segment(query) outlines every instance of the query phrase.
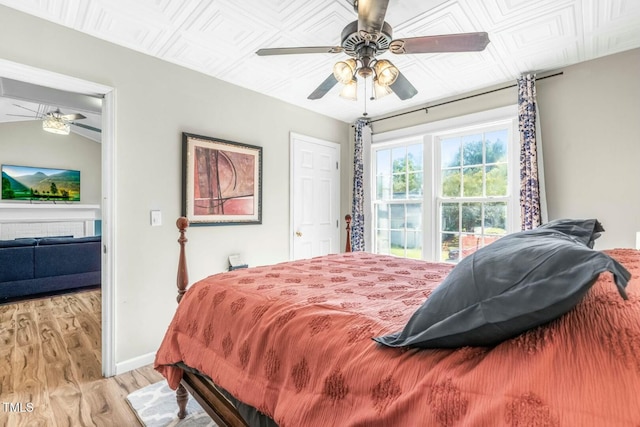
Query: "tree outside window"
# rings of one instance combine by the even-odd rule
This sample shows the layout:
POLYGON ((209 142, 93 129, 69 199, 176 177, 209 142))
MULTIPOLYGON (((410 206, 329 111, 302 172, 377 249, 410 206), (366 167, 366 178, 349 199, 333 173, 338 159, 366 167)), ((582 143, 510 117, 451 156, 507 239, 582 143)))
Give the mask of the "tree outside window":
POLYGON ((376 252, 418 259, 422 259, 422 205, 421 201, 423 190, 423 147, 421 143, 411 145, 380 150, 376 154, 376 199, 375 204, 376 252))
POLYGON ((508 191, 507 142, 508 134, 507 129, 440 139, 441 165, 441 207, 440 211, 441 225, 441 261, 457 261, 463 257, 496 240, 507 232, 507 201, 508 191))
POLYGON ((516 121, 512 116, 490 121, 483 127, 474 122, 469 124, 474 129, 461 127, 451 128, 437 127, 438 133, 413 134, 410 139, 394 142, 390 141, 372 145, 374 185, 372 194, 373 220, 373 250, 377 253, 450 262, 455 262, 498 239, 518 225, 511 217, 518 197, 513 192, 515 178, 509 174, 513 153, 512 136, 515 132, 516 121))

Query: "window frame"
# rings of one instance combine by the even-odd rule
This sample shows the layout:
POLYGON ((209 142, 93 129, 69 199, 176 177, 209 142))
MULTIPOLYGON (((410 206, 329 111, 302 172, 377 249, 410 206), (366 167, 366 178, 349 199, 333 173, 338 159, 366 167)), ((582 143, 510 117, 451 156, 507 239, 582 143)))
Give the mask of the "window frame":
POLYGON ((373 164, 377 165, 377 151, 389 150, 390 172, 391 197, 388 199, 377 199, 377 182, 378 177, 375 166, 371 169, 373 178, 371 191, 372 197, 371 201, 372 207, 372 242, 374 242, 373 252, 377 252, 378 246, 378 231, 386 231, 389 244, 389 254, 391 254, 391 244, 393 237, 393 232, 401 231, 403 235, 402 239, 405 243, 404 252, 405 258, 407 254, 407 243, 409 232, 417 233, 422 236, 420 248, 422 255, 420 259, 424 259, 424 209, 421 207, 422 214, 419 228, 407 228, 406 221, 402 229, 394 228, 390 219, 387 229, 377 229, 378 209, 378 205, 387 205, 391 211, 392 206, 404 206, 405 210, 405 219, 407 215, 407 205, 424 205, 424 187, 422 190, 422 196, 418 197, 411 197, 409 189, 409 182, 408 178, 409 174, 405 172, 407 179, 405 183, 405 198, 395 198, 393 192, 394 178, 393 163, 394 162, 393 153, 394 148, 401 147, 405 147, 405 159, 408 158, 409 147, 417 145, 421 145, 423 150, 422 157, 422 168, 420 172, 423 176, 423 188, 425 179, 424 149, 424 144, 421 138, 415 139, 408 139, 405 143, 394 142, 389 144, 381 144, 377 146, 371 151, 373 164))
POLYGON ((367 207, 369 227, 367 250, 375 252, 377 240, 376 210, 377 206, 376 167, 377 151, 381 149, 391 149, 397 146, 407 146, 418 143, 423 143, 423 191, 422 198, 404 199, 383 201, 387 203, 422 203, 422 259, 440 262, 441 216, 442 203, 453 199, 440 194, 442 182, 441 165, 440 139, 458 134, 468 134, 476 131, 489 132, 491 128, 498 127, 502 129, 506 126, 509 133, 507 172, 508 187, 507 196, 467 197, 455 198, 456 202, 470 201, 475 202, 507 201, 507 234, 520 230, 519 183, 518 171, 519 159, 519 139, 517 125, 517 105, 511 105, 502 108, 441 120, 413 127, 373 135, 370 150, 370 161, 365 166, 371 179, 370 196, 367 207))

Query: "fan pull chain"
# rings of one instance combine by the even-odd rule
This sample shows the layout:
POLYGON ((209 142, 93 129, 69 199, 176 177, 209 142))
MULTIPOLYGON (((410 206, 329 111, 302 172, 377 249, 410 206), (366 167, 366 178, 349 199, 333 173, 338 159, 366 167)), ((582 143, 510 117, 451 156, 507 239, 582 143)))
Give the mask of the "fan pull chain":
POLYGON ((367 110, 367 93, 366 88, 367 86, 366 81, 366 77, 363 85, 364 93, 364 109, 363 116, 365 117, 368 115, 367 110))

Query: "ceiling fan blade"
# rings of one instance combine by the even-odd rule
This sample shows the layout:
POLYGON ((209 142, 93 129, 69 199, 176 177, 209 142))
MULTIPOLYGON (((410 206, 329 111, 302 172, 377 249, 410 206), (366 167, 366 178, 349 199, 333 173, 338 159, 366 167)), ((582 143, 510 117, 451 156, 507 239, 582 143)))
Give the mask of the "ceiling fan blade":
POLYGON ((30 118, 35 120, 40 118, 36 116, 30 116, 24 115, 12 114, 8 113, 5 115, 9 116, 18 117, 30 118))
POLYGON ((84 124, 74 122, 70 122, 70 124, 78 127, 90 130, 96 132, 101 133, 101 129, 91 126, 84 124))
POLYGON ((398 97, 402 100, 410 99, 417 94, 417 90, 406 78, 403 74, 399 72, 397 77, 394 83, 389 86, 398 97))
POLYGON ((325 94, 333 88, 338 81, 337 80, 332 73, 309 95, 307 99, 313 100, 322 98, 325 94))
POLYGON ((38 115, 40 114, 39 112, 34 110, 30 108, 25 107, 21 105, 13 103, 12 105, 29 111, 34 113, 38 115))
POLYGON ((266 48, 260 49, 255 53, 260 56, 277 55, 297 54, 320 53, 339 53, 343 51, 343 48, 339 46, 316 46, 312 47, 294 47, 272 48, 266 48))
POLYGON ((358 0, 357 4, 358 8, 358 31, 364 31, 372 35, 380 33, 383 25, 389 0, 358 0))
POLYGON ((81 114, 77 113, 76 114, 72 114, 62 115, 60 118, 64 120, 70 121, 77 120, 85 119, 87 117, 81 114))
POLYGON ((393 40, 390 45, 389 49, 392 53, 399 54, 430 53, 443 52, 456 52, 479 51, 483 51, 490 41, 486 32, 476 32, 474 33, 466 33, 418 37, 393 40))

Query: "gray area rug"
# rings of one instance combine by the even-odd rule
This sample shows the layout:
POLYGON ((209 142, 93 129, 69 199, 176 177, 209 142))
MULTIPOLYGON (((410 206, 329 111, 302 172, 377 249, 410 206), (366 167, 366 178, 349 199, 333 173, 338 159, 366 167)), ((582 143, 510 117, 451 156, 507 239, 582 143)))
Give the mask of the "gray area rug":
POLYGON ((143 425, 147 427, 218 427, 204 411, 198 403, 190 396, 187 408, 187 417, 180 421, 177 416, 177 407, 175 391, 170 389, 166 381, 163 381, 153 384, 131 393, 127 397, 127 401, 132 408, 143 425))

